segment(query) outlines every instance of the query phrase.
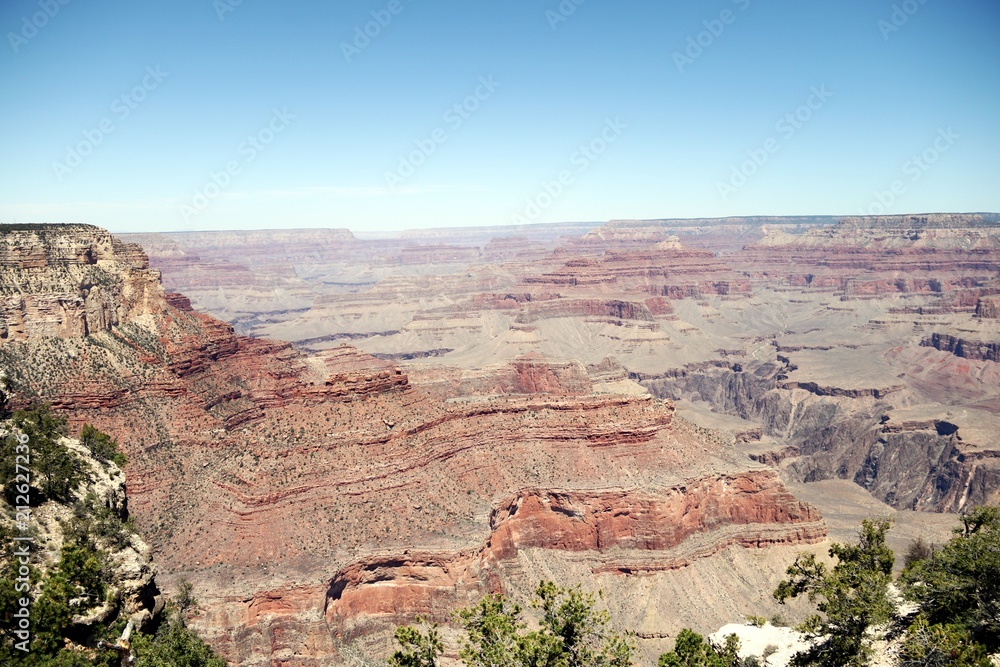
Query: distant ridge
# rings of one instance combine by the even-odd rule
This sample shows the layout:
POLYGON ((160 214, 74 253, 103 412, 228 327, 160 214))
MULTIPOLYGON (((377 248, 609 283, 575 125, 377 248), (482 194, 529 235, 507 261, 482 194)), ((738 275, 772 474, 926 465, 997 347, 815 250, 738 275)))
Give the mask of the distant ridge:
POLYGON ((679 228, 690 227, 706 227, 740 225, 752 225, 827 226, 838 225, 857 228, 906 228, 911 229, 930 228, 979 227, 991 227, 1000 226, 1000 213, 983 212, 971 213, 924 213, 877 216, 734 216, 715 218, 669 218, 644 220, 626 219, 611 220, 607 223, 606 228, 659 227, 679 228))

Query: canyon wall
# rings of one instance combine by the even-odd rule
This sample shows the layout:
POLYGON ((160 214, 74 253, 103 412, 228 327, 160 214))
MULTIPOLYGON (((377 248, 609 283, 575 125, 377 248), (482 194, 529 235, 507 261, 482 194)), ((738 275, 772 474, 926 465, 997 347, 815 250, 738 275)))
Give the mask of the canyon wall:
MULTIPOLYGON (((7 245, 0 294, 6 303, 37 303, 53 294, 68 304, 65 311, 10 307, 0 355, 12 408, 43 400, 68 417, 74 430, 89 422, 117 437, 128 457, 130 513, 152 546, 168 590, 182 578, 192 581, 203 611, 191 623, 234 665, 310 665, 385 657, 392 626, 422 611, 440 613, 496 589, 522 599, 530 594, 539 562, 560 582, 603 587, 610 598, 638 577, 667 582, 673 573, 706 561, 725 573, 729 549, 764 552, 821 541, 827 529, 815 508, 792 497, 774 474, 732 446, 678 419, 673 404, 647 395, 618 362, 603 355, 592 361, 535 350, 499 357, 491 368, 459 369, 457 383, 434 377, 433 366, 407 366, 337 343, 307 354, 285 342, 237 335, 233 326, 196 311, 187 296, 162 290, 142 251, 90 226, 3 230, 7 245), (96 290, 105 304, 92 316, 86 300, 96 290)), ((643 300, 598 298, 530 322, 511 323, 525 340, 593 311, 596 327, 621 328, 634 302, 638 336, 652 334, 670 318, 668 307, 648 308, 643 300)), ((649 622, 648 642, 662 642, 685 607, 681 605, 649 622)), ((404 280, 371 291, 377 294, 420 293, 422 277, 409 287, 404 280)), ((475 295, 503 293, 482 271, 472 278, 475 295)), ((408 322, 419 336, 439 329, 433 316, 408 322)), ((466 317, 464 305, 451 306, 448 317, 466 317)), ((766 570, 780 575, 785 553, 766 570)), ((456 295, 469 276, 454 276, 456 295)), ((451 259, 467 255, 436 249, 451 259)))

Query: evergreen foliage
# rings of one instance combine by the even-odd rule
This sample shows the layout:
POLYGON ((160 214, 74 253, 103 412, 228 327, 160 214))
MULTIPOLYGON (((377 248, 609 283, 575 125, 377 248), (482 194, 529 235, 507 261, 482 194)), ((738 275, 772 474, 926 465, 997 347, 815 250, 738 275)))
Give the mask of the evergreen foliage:
MULTIPOLYGON (((10 424, 15 432, 0 440, 0 470, 5 483, 0 510, 0 558, 0 665, 14 667, 118 667, 121 657, 114 651, 98 648, 100 640, 113 641, 119 637, 126 622, 114 608, 108 622, 79 622, 88 612, 108 602, 108 595, 114 574, 105 548, 124 548, 130 544, 135 529, 112 509, 101 505, 91 492, 79 500, 77 489, 87 478, 82 460, 59 441, 66 432, 66 422, 46 407, 13 413, 10 424), (37 542, 17 542, 13 539, 24 531, 16 532, 6 518, 27 494, 33 507, 50 500, 71 508, 72 514, 61 522, 63 542, 56 562, 45 568, 38 566, 42 561, 37 542), (17 613, 26 599, 30 601, 30 650, 26 652, 16 646, 17 613), (28 468, 29 485, 17 476, 16 463, 28 468), (25 442, 17 439, 17 432, 27 436, 28 462, 14 456, 24 454, 25 442), (27 566, 17 545, 31 545, 27 566), (28 582, 17 581, 26 569, 28 582)), ((202 640, 185 628, 180 612, 170 611, 155 634, 133 633, 133 652, 138 667, 226 667, 202 640)), ((95 429, 84 428, 92 453, 117 461, 121 456, 113 440, 95 429)))
POLYGON ((673 651, 660 655, 658 662, 658 667, 741 667, 745 664, 738 656, 740 645, 737 635, 728 635, 725 639, 725 644, 721 647, 717 648, 707 641, 699 634, 685 628, 678 634, 673 651))
POLYGON ((30 498, 33 506, 46 499, 64 503, 72 500, 72 493, 78 485, 87 480, 82 463, 74 453, 59 443, 59 439, 66 435, 66 420, 56 415, 46 405, 35 409, 17 411, 12 415, 13 426, 27 437, 28 455, 24 458, 17 438, 13 433, 6 436, 0 443, 0 478, 4 482, 4 498, 10 505, 17 505, 20 493, 18 473, 26 466, 30 472, 30 498))
POLYGON ((119 449, 118 443, 109 435, 98 430, 90 424, 84 424, 80 433, 80 442, 89 449, 94 457, 100 461, 105 462, 112 461, 120 468, 124 468, 126 461, 126 457, 119 449))
POLYGON ((136 656, 135 667, 226 667, 226 663, 214 653, 208 645, 184 625, 183 618, 179 610, 174 607, 166 611, 166 618, 154 635, 140 634, 133 639, 133 650, 136 656))
POLYGON ((799 556, 786 572, 791 578, 781 581, 773 596, 780 602, 805 594, 821 613, 809 617, 799 628, 816 642, 810 650, 796 655, 793 662, 798 665, 813 664, 832 667, 867 664, 871 651, 868 628, 889 622, 894 609, 887 592, 895 556, 885 543, 885 536, 891 524, 885 519, 871 520, 865 519, 859 531, 859 545, 833 544, 828 553, 838 561, 831 570, 811 554, 799 556))
POLYGON ((900 653, 900 667, 991 667, 984 646, 973 641, 969 632, 960 626, 953 625, 929 624, 925 618, 919 617, 908 629, 900 653))
MULTIPOLYGON (((576 588, 562 588, 551 582, 541 582, 537 588, 531 606, 540 612, 538 630, 527 631, 520 606, 509 602, 501 596, 485 596, 476 606, 458 611, 455 618, 466 632, 466 640, 459 657, 470 667, 627 667, 631 665, 634 649, 627 638, 610 629, 610 615, 605 611, 595 609, 596 598, 576 588)), ((392 667, 434 667, 444 648, 436 626, 432 625, 424 632, 412 627, 397 628, 396 640, 402 647, 389 659, 392 667)))
POLYGON ((954 625, 970 633, 973 639, 984 644, 992 651, 1000 650, 1000 507, 981 507, 973 510, 962 516, 963 526, 957 530, 957 535, 929 558, 916 563, 905 571, 902 577, 905 596, 919 605, 921 615, 932 625, 954 625))

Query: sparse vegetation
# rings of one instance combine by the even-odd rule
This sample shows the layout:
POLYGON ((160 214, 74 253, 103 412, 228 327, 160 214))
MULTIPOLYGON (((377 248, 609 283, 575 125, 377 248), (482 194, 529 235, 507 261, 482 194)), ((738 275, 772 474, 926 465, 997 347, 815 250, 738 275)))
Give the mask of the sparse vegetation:
MULTIPOLYGON (((541 582, 530 605, 540 613, 539 629, 528 631, 522 617, 522 608, 500 596, 492 595, 484 597, 476 606, 458 611, 455 618, 465 632, 465 640, 460 656, 468 667, 531 667, 543 665, 573 667, 626 667, 632 664, 634 649, 629 639, 610 629, 610 615, 605 611, 595 609, 596 599, 578 588, 562 588, 551 582, 541 582)), ((444 649, 436 625, 430 625, 425 631, 409 626, 396 629, 396 639, 401 647, 390 659, 392 667, 433 667, 444 649)))
MULTIPOLYGON (((801 595, 816 603, 817 612, 797 628, 812 639, 812 647, 793 657, 792 665, 859 666, 870 663, 873 639, 890 634, 898 638, 898 667, 988 667, 988 653, 1000 649, 1000 508, 988 507, 975 509, 962 516, 962 525, 948 544, 936 550, 918 540, 907 552, 921 555, 909 561, 900 581, 906 596, 920 605, 916 614, 901 619, 889 594, 894 555, 884 541, 891 522, 885 519, 865 520, 860 527, 858 544, 832 544, 829 553, 836 563, 830 568, 810 554, 799 556, 773 594, 781 603, 801 595)), ((595 599, 577 589, 563 589, 552 583, 541 583, 531 606, 542 611, 538 630, 528 632, 521 607, 498 595, 488 595, 473 607, 461 610, 454 616, 465 637, 459 656, 468 667, 575 666, 623 667, 631 665, 635 651, 627 637, 610 630, 610 616, 594 609, 595 599)), ((660 656, 657 667, 759 667, 778 651, 777 645, 767 645, 760 656, 739 657, 740 643, 736 635, 727 636, 722 645, 715 645, 691 629, 680 631, 673 650, 660 656)), ((392 667, 434 667, 445 649, 437 624, 398 628, 395 636, 401 647, 390 660, 392 667)), ((765 617, 750 615, 747 623, 759 627, 769 622, 765 617)), ((777 627, 787 625, 778 614, 770 622, 777 627)))
POLYGON ((922 537, 919 537, 912 541, 904 558, 904 569, 908 569, 917 563, 925 560, 931 557, 934 552, 934 547, 922 537))
POLYGON ((182 614, 190 610, 194 610, 198 608, 198 602, 193 595, 193 586, 189 580, 182 578, 179 582, 175 603, 182 614))
POLYGON ((723 646, 719 647, 714 646, 700 635, 689 629, 684 629, 678 634, 674 650, 659 657, 658 667, 744 667, 744 663, 739 659, 738 654, 740 643, 736 635, 728 635, 723 646))
POLYGON ((164 612, 165 619, 154 634, 140 634, 133 640, 133 647, 136 658, 135 667, 226 667, 225 661, 218 657, 207 644, 185 626, 182 613, 176 607, 170 606, 164 612))

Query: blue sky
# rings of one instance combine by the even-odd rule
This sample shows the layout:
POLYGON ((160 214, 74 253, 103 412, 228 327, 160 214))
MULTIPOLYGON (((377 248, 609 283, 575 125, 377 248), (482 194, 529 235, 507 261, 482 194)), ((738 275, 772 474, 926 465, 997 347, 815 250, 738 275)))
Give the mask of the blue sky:
POLYGON ((704 2, 557 0, 490 2, 411 0, 324 1, 206 0, 145 1, 5 0, 0 7, 0 82, 5 97, 0 112, 0 221, 84 221, 119 231, 317 227, 348 227, 358 231, 521 222, 770 214, 836 214, 1000 210, 1000 5, 994 0, 838 0, 715 0, 704 2))

